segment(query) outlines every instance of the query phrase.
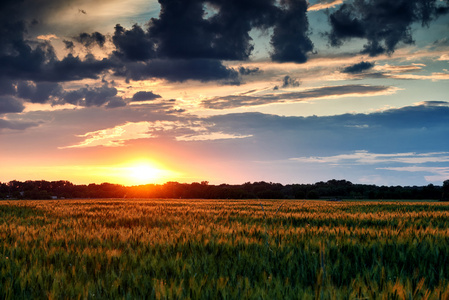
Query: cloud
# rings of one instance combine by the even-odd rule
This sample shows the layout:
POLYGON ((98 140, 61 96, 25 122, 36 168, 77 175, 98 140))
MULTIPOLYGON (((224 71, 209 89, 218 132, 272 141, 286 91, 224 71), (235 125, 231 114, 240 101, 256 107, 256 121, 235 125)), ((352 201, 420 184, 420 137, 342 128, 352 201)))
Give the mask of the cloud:
POLYGON ((345 41, 355 38, 367 39, 368 43, 364 45, 362 52, 374 56, 385 53, 390 54, 394 52, 399 42, 412 45, 413 41, 411 25, 414 23, 420 23, 426 25, 445 12, 442 5, 433 0, 409 0, 387 1, 383 0, 357 1, 354 0, 345 2, 334 12, 329 15, 329 20, 332 30, 328 35, 331 46, 341 46, 345 41))
POLYGON ((101 60, 96 59, 91 55, 87 55, 83 60, 78 56, 74 56, 73 54, 69 54, 61 60, 58 60, 52 47, 47 44, 38 44, 34 50, 24 42, 21 46, 17 46, 14 51, 18 51, 18 55, 3 55, 0 51, 0 64, 2 67, 0 70, 0 77, 10 78, 12 80, 21 80, 44 81, 59 82, 66 81, 81 80, 87 78, 94 79, 98 79, 101 73, 116 66, 116 63, 111 60, 105 58, 101 60))
POLYGON ((443 61, 449 61, 449 55, 445 54, 441 55, 438 59, 438 60, 443 61))
POLYGON ((308 7, 308 11, 317 11, 334 7, 343 3, 343 0, 324 0, 326 1, 321 1, 315 4, 308 7))
POLYGON ((135 139, 146 138, 150 138, 154 136, 148 132, 149 125, 148 122, 141 122, 135 123, 130 122, 111 128, 89 132, 82 135, 77 136, 85 139, 77 144, 69 146, 61 147, 59 149, 77 148, 90 147, 100 146, 109 147, 113 147, 124 146, 125 141, 135 139))
POLYGON ((331 156, 325 156, 319 157, 315 156, 291 158, 289 161, 305 164, 317 165, 327 165, 331 168, 341 167, 346 169, 363 168, 365 174, 369 174, 379 170, 384 170, 401 172, 420 173, 426 173, 431 175, 424 175, 425 180, 429 182, 442 181, 446 180, 449 176, 449 152, 436 152, 418 153, 414 152, 402 153, 373 153, 366 150, 360 150, 353 152, 331 156))
POLYGON ((181 136, 176 138, 177 141, 210 141, 214 140, 233 139, 239 139, 251 137, 251 135, 239 135, 220 132, 215 132, 209 133, 205 132, 207 133, 189 135, 181 136))
MULTIPOLYGON (((0 70, 0 77, 15 79, 28 79, 35 76, 40 71, 42 66, 47 61, 47 57, 56 57, 47 43, 40 43, 34 50, 23 40, 24 25, 20 23, 15 25, 19 27, 14 30, 3 29, 5 32, 0 35, 0 64, 2 67, 0 70)), ((7 26, 13 24, 3 24, 3 27, 9 28, 7 26)))
MULTIPOLYGON (((43 36, 44 40, 40 41, 31 41, 26 38, 26 34, 31 20, 44 17, 61 4, 56 1, 42 5, 41 1, 32 1, 25 0, 21 1, 3 1, 0 5, 0 26, 1 30, 0 39, 0 64, 2 67, 0 70, 0 77, 21 80, 50 81, 70 80, 84 78, 85 73, 79 73, 80 67, 73 71, 68 67, 73 66, 59 61, 56 56, 55 52, 48 39, 43 36), (62 72, 57 69, 60 64, 66 69, 62 72)), ((90 78, 96 78, 98 72, 104 70, 104 68, 91 75, 90 73, 90 78)), ((78 66, 82 61, 77 61, 78 66)))
POLYGON ((58 60, 43 66, 42 69, 38 70, 31 78, 32 80, 61 81, 68 81, 81 80, 87 78, 94 79, 98 79, 101 73, 118 65, 112 60, 105 58, 98 61, 93 55, 87 54, 83 61, 79 56, 69 54, 58 62, 58 60))
POLYGON ((65 49, 72 50, 74 49, 74 43, 72 41, 64 40, 63 41, 64 45, 65 43, 65 49))
MULTIPOLYGON (((282 84, 281 86, 282 88, 297 87, 300 85, 299 81, 294 78, 293 78, 288 75, 285 75, 282 80, 282 84)), ((279 86, 277 85, 272 89, 275 90, 279 90, 279 86)))
POLYGON ((366 62, 362 61, 362 62, 343 68, 341 72, 343 73, 350 74, 352 78, 389 78, 409 80, 415 79, 420 80, 444 80, 448 78, 447 73, 433 73, 430 75, 425 75, 405 74, 417 71, 421 71, 426 65, 422 64, 400 65, 392 65, 388 64, 380 65, 375 65, 374 63, 366 62))
POLYGON ((2 80, 0 77, 0 96, 3 95, 13 95, 16 93, 15 82, 10 80, 4 79, 2 80))
MULTIPOLYGON (((58 10, 70 4, 74 0, 64 1, 39 1, 23 0, 21 1, 3 1, 0 5, 0 66, 0 78, 8 78, 12 80, 25 80, 55 82, 81 80, 86 78, 97 79, 102 72, 112 68, 115 64, 112 60, 108 59, 97 60, 91 55, 82 58, 70 54, 59 60, 49 39, 55 38, 52 34, 38 37, 38 41, 29 39, 28 32, 36 23, 40 24, 40 20, 44 20, 58 10)), ((90 35, 82 33, 77 39, 86 45, 95 42, 102 46, 104 35, 96 32, 90 35)), ((68 49, 73 49, 73 44, 65 40, 65 44, 68 49)))
MULTIPOLYGON (((111 87, 106 83, 99 87, 91 87, 89 86, 75 90, 64 90, 60 83, 48 82, 18 81, 15 87, 11 86, 10 90, 4 89, 5 95, 0 97, 0 111, 9 112, 22 112, 24 109, 24 104, 17 98, 20 98, 26 102, 45 104, 43 103, 50 103, 53 105, 62 105, 68 103, 73 105, 89 107, 94 106, 104 106, 108 108, 114 108, 128 105, 122 97, 117 96, 117 88, 111 87)), ((10 83, 7 82, 3 84, 8 88, 10 83)))
POLYGON ((11 113, 16 113, 24 111, 24 107, 23 103, 14 97, 10 96, 0 96, 0 114, 11 113))
POLYGON ((437 48, 442 47, 447 48, 445 47, 449 46, 449 39, 448 37, 444 37, 444 38, 439 39, 435 41, 434 42, 432 46, 437 48))
POLYGON ((87 48, 89 48, 95 44, 96 44, 100 47, 103 47, 106 41, 106 37, 102 34, 98 32, 95 32, 91 34, 85 33, 81 33, 77 36, 74 39, 85 46, 87 48))
POLYGON ((158 54, 161 58, 184 59, 207 59, 230 60, 247 60, 253 49, 249 32, 252 28, 267 28, 272 26, 276 15, 280 11, 273 0, 264 0, 232 1, 223 0, 201 1, 191 0, 179 1, 167 0, 161 2, 161 12, 158 18, 152 18, 149 25, 149 35, 158 42, 158 54), (210 17, 205 14, 208 4, 216 13, 210 17))
POLYGON ((24 130, 31 127, 35 127, 39 125, 39 122, 16 121, 7 120, 3 119, 0 119, 0 130, 4 129, 19 130, 24 130))
POLYGON ((132 61, 145 61, 156 57, 155 43, 152 39, 147 32, 146 32, 137 24, 133 25, 132 30, 127 30, 123 27, 117 23, 115 30, 112 40, 116 48, 116 50, 112 53, 116 56, 122 59, 132 61))
POLYGON ((37 39, 48 41, 52 40, 53 39, 58 39, 58 37, 54 34, 49 34, 45 35, 41 35, 37 36, 37 39))
POLYGON ((135 24, 130 31, 120 25, 116 25, 113 42, 117 49, 115 56, 132 61, 145 61, 153 58, 183 60, 198 59, 223 60, 248 60, 254 48, 249 32, 253 29, 267 30, 274 27, 270 43, 273 47, 272 60, 280 62, 297 62, 302 63, 307 60, 307 54, 312 51, 313 45, 308 37, 307 2, 303 0, 296 1, 282 0, 279 6, 276 0, 255 0, 239 1, 217 0, 190 0, 180 1, 167 0, 160 1, 161 9, 159 18, 152 18, 148 24, 148 28, 144 30, 141 26, 135 24), (213 16, 208 16, 207 10, 214 10, 213 16))
POLYGON ((281 4, 283 7, 282 11, 276 22, 271 40, 271 45, 273 46, 273 50, 271 54, 271 60, 278 62, 290 62, 303 63, 307 61, 307 54, 313 50, 313 44, 308 36, 307 2, 304 0, 282 0, 281 4))
POLYGON ((151 91, 139 91, 134 94, 132 98, 132 101, 145 101, 154 100, 158 98, 161 98, 161 96, 157 94, 155 94, 151 91))
MULTIPOLYGON (((62 41, 70 53, 64 57, 57 56, 50 40, 57 36, 52 34, 40 35, 37 40, 31 40, 29 31, 33 31, 36 22, 40 24, 55 16, 55 12, 69 6, 78 7, 79 1, 39 1, 23 0, 0 3, 0 66, 0 77, 15 81, 33 81, 35 85, 40 82, 63 82, 87 79, 97 79, 110 72, 117 76, 130 80, 162 79, 172 82, 183 82, 190 80, 205 82, 217 81, 222 84, 238 85, 243 83, 242 76, 257 74, 262 70, 241 67, 231 68, 223 61, 250 60, 257 44, 251 37, 254 31, 260 31, 269 39, 272 49, 267 49, 273 61, 305 63, 315 47, 309 37, 310 31, 307 13, 307 0, 244 0, 188 0, 182 1, 160 0, 160 16, 151 19, 145 26, 136 24, 129 28, 117 24, 112 35, 113 48, 108 57, 99 59, 90 54, 84 57, 74 55, 74 40, 89 48, 95 45, 103 47, 108 39, 102 33, 83 30, 70 41, 62 41)), ((380 0, 372 1, 346 1, 329 17, 345 28, 345 16, 359 25, 356 29, 360 34, 354 34, 334 28, 328 37, 334 37, 335 45, 353 37, 366 38, 371 46, 376 41, 388 52, 396 47, 395 39, 406 41, 399 33, 402 29, 409 30, 410 24, 420 21, 426 24, 445 11, 429 0, 399 1, 399 4, 387 4, 394 8, 406 8, 410 10, 401 11, 400 18, 393 22, 390 15, 380 10, 380 0), (374 35, 374 26, 366 13, 373 7, 375 16, 383 17, 392 29, 379 37, 374 35), (424 11, 418 3, 429 3, 430 12, 424 11), (353 11, 349 9, 343 10, 344 6, 358 9, 353 11), (409 22, 406 16, 414 16, 409 22)), ((340 1, 320 1, 321 8, 316 5, 309 7, 309 11, 337 5, 340 1)), ((109 105, 124 105, 123 101, 117 99, 109 105)))
MULTIPOLYGON (((278 159, 284 158, 301 157, 312 158, 330 157, 363 149, 371 153, 436 153, 447 152, 448 142, 445 137, 449 135, 449 107, 439 104, 426 103, 426 105, 411 106, 366 114, 347 114, 331 116, 288 117, 255 113, 240 113, 223 115, 211 117, 207 120, 215 124, 215 131, 230 132, 243 135, 252 135, 252 143, 244 146, 249 147, 255 146, 249 150, 254 154, 262 157, 273 154, 278 159), (270 149, 269 152, 260 149, 270 149)), ((435 158, 421 157, 419 159, 427 160, 435 158)), ((357 153, 362 156, 367 154, 357 153)), ((235 147, 234 143, 230 146, 235 147)))
POLYGON ((418 106, 423 106, 436 107, 441 106, 445 107, 449 106, 449 102, 443 101, 425 101, 415 104, 418 106))
POLYGON ((128 141, 145 138, 170 137, 178 141, 201 141, 227 139, 237 139, 249 137, 251 135, 244 135, 214 131, 213 128, 214 124, 203 120, 178 120, 176 121, 163 120, 157 121, 128 122, 111 128, 99 130, 77 136, 85 139, 74 145, 60 147, 60 149, 92 147, 98 146, 113 147, 125 146, 128 141))
POLYGON ((282 88, 293 87, 298 87, 300 85, 299 81, 294 78, 293 78, 288 75, 287 75, 283 78, 282 82, 283 80, 282 88))
POLYGON ((385 154, 377 153, 371 153, 366 150, 360 150, 347 154, 342 154, 333 156, 319 157, 305 157, 291 158, 292 161, 305 162, 336 164, 340 165, 355 164, 376 164, 391 163, 413 164, 438 163, 449 162, 449 152, 441 152, 419 153, 412 152, 404 153, 389 153, 385 154))
POLYGON ((377 68, 375 69, 381 71, 386 72, 384 71, 395 73, 402 73, 414 71, 418 71, 422 69, 422 67, 425 67, 425 65, 414 64, 410 65, 392 65, 386 64, 384 65, 375 67, 377 68))
POLYGON ((125 100, 120 97, 113 97, 109 99, 106 105, 104 106, 107 108, 114 108, 123 107, 127 105, 128 104, 125 100))
POLYGON ((407 167, 392 167, 378 168, 376 169, 383 170, 388 170, 401 172, 422 173, 427 173, 432 175, 427 175, 423 177, 429 182, 441 181, 442 182, 448 179, 449 177, 449 167, 431 167, 413 166, 409 166, 407 167))
MULTIPOLYGON (((308 36, 307 1, 282 0, 279 4, 276 0, 248 0, 244 1, 210 0, 160 1, 161 8, 159 18, 152 18, 144 28, 136 24, 129 30, 117 23, 111 40, 115 48, 107 58, 97 59, 92 54, 82 57, 73 55, 74 41, 62 40, 70 54, 59 59, 50 41, 54 35, 42 35, 39 40, 29 40, 27 33, 31 25, 45 20, 76 0, 62 3, 54 0, 43 3, 39 1, 23 0, 1 4, 0 27, 2 31, 0 39, 0 76, 14 80, 56 82, 71 81, 87 79, 97 79, 104 73, 112 70, 116 76, 122 76, 129 80, 140 80, 152 78, 159 78, 174 82, 182 82, 187 80, 212 81, 236 85, 241 83, 240 75, 248 75, 258 73, 258 69, 231 69, 222 64, 226 60, 248 60, 255 46, 250 35, 251 30, 258 29, 267 32, 272 27, 271 44, 273 48, 271 56, 274 61, 304 63, 313 46, 308 36), (205 13, 215 11, 211 14, 205 13)), ((89 33, 83 32, 72 38, 90 49, 94 44, 103 47, 106 41, 106 36, 98 32, 89 33)))
POLYGON ((107 83, 100 87, 87 87, 76 90, 64 92, 59 101, 54 104, 63 104, 67 103, 75 105, 88 107, 93 106, 101 106, 109 103, 110 107, 114 107, 123 106, 123 101, 120 102, 121 98, 117 97, 117 89, 113 87, 109 87, 107 83))
POLYGON ((353 74, 360 73, 373 68, 374 67, 374 63, 362 61, 362 62, 355 64, 351 66, 346 67, 341 71, 344 73, 348 73, 353 74))
POLYGON ((249 67, 247 68, 242 66, 240 67, 239 67, 238 71, 240 75, 251 75, 260 73, 264 72, 259 68, 257 67, 253 68, 249 67))
POLYGON ((265 105, 265 104, 278 103, 292 102, 310 100, 330 97, 332 98, 353 96, 370 96, 382 94, 389 94, 394 92, 393 88, 385 86, 353 85, 346 85, 342 86, 332 86, 313 89, 296 92, 276 94, 267 94, 259 96, 238 95, 232 96, 216 97, 211 99, 203 100, 202 104, 205 108, 214 109, 227 109, 246 106, 265 105))
POLYGON ((404 74, 394 74, 389 76, 392 78, 400 79, 417 80, 430 80, 434 81, 445 80, 449 80, 449 73, 441 73, 435 72, 430 75, 424 75, 404 74))
POLYGON ((28 81, 19 81, 17 85, 17 96, 26 100, 33 103, 45 103, 49 101, 51 97, 57 96, 61 95, 62 91, 62 86, 57 83, 51 82, 40 82, 36 83, 28 81))
POLYGON ((154 59, 146 62, 139 62, 129 63, 117 70, 116 68, 115 75, 126 77, 127 79, 138 80, 143 80, 153 78, 158 78, 165 79, 172 82, 183 82, 189 80, 196 80, 204 82, 211 81, 217 81, 222 80, 231 84, 240 84, 238 72, 231 68, 224 66, 221 61, 212 59, 171 60, 154 59))
POLYGON ((170 109, 165 112, 168 114, 177 114, 182 113, 186 111, 185 109, 170 109))

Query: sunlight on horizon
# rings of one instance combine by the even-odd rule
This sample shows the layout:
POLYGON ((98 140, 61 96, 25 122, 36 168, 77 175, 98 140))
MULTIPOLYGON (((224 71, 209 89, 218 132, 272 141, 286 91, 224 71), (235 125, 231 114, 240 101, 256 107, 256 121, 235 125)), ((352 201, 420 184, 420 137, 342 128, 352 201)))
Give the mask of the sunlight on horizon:
POLYGON ((193 171, 185 171, 185 167, 178 164, 175 166, 160 159, 152 159, 142 156, 120 157, 120 155, 113 155, 117 159, 104 157, 104 161, 100 161, 96 164, 88 164, 88 161, 84 161, 73 164, 61 165, 46 163, 42 165, 37 162, 30 162, 25 166, 1 165, 0 169, 10 169, 10 172, 1 172, 0 182, 5 182, 13 180, 23 181, 30 180, 40 181, 38 180, 53 181, 66 180, 74 184, 78 184, 82 185, 108 183, 128 186, 150 184, 163 184, 170 181, 177 181, 190 182, 203 180, 193 171))
POLYGON ((154 183, 163 183, 172 179, 179 176, 180 174, 176 172, 166 169, 162 166, 151 161, 147 160, 138 160, 127 163, 122 166, 113 168, 115 173, 119 173, 115 177, 124 185, 138 185, 154 183))
POLYGON ((150 165, 145 164, 141 164, 133 166, 132 166, 126 169, 126 176, 129 180, 133 182, 133 183, 142 184, 148 183, 158 179, 159 176, 161 176, 163 171, 154 167, 150 165))

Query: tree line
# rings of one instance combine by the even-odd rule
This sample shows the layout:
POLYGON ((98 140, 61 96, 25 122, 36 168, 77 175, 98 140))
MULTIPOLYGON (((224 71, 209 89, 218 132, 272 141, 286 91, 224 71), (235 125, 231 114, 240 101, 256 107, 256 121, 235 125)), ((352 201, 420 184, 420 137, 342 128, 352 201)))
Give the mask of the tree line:
POLYGON ((426 199, 449 200, 449 180, 444 181, 442 186, 430 184, 426 186, 380 186, 364 184, 354 184, 349 181, 332 179, 326 182, 321 181, 314 184, 283 184, 264 181, 234 185, 227 184, 213 185, 206 181, 189 183, 169 182, 162 184, 150 184, 134 186, 126 186, 108 183, 83 185, 76 185, 68 181, 20 181, 14 180, 7 183, 0 183, 0 199, 46 199, 91 198, 182 198, 189 199, 196 198, 219 199, 326 199, 330 200, 349 199, 402 199, 421 200, 426 199))

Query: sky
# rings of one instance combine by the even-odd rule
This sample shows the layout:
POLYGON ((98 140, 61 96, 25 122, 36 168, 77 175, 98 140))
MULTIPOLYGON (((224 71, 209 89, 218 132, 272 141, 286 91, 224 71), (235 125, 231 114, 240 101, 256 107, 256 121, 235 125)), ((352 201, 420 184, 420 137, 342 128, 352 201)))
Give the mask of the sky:
POLYGON ((288 184, 344 179, 355 183, 385 185, 441 185, 449 176, 449 0, 174 0, 6 0, 0 2, 0 182, 34 180, 67 180, 77 184, 108 182, 129 185, 175 181, 186 183, 208 181, 212 184, 264 181, 288 184))

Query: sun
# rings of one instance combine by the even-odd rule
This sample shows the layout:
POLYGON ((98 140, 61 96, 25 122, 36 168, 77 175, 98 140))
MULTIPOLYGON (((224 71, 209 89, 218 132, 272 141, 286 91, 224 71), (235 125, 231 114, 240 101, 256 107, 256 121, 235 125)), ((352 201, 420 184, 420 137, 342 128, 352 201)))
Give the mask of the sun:
POLYGON ((156 168, 148 164, 136 164, 138 165, 130 166, 128 169, 128 175, 134 182, 142 184, 143 183, 148 183, 156 180, 161 174, 162 176, 162 170, 156 168))
POLYGON ((162 162, 160 162, 148 159, 132 159, 116 165, 104 166, 99 166, 95 172, 94 171, 90 172, 91 177, 94 175, 101 178, 101 181, 129 186, 152 184, 162 184, 169 181, 177 181, 185 175, 177 170, 173 170, 162 162))
POLYGON ((164 165, 148 160, 134 160, 115 168, 115 172, 117 180, 126 185, 140 185, 156 183, 163 183, 171 180, 179 175, 178 173, 167 169, 164 165))

